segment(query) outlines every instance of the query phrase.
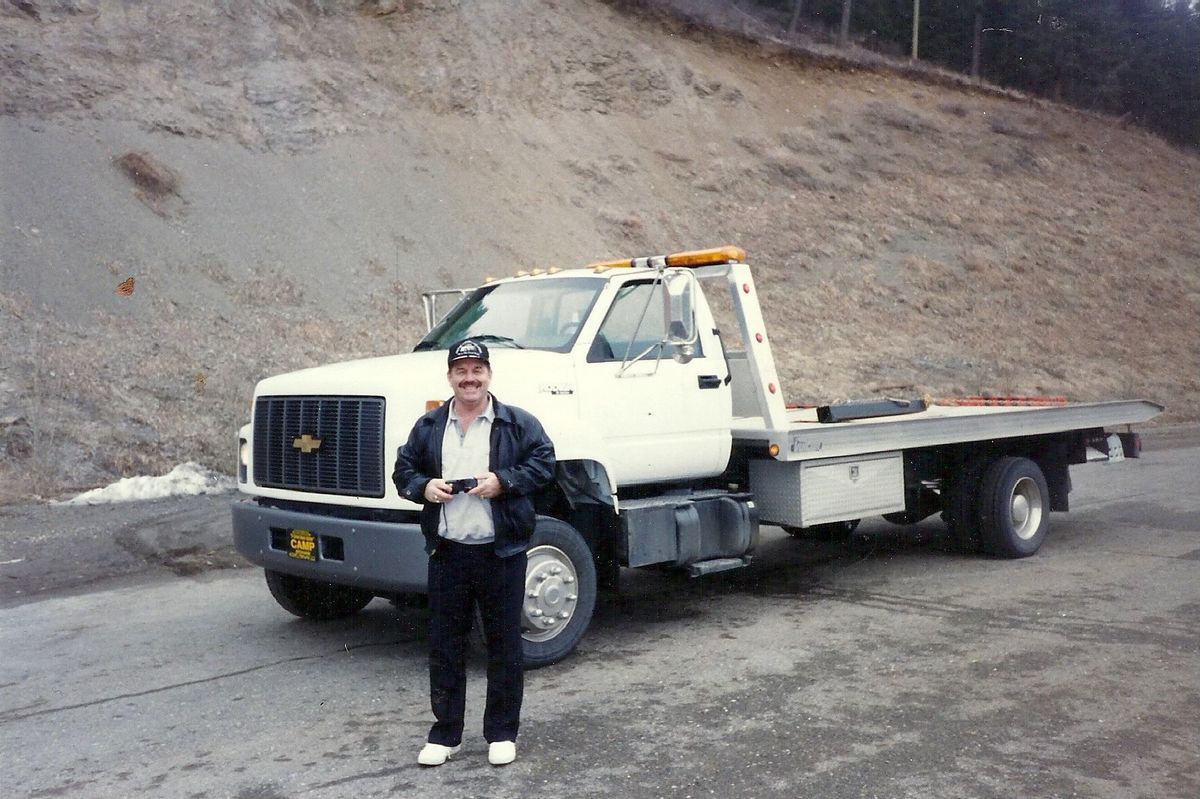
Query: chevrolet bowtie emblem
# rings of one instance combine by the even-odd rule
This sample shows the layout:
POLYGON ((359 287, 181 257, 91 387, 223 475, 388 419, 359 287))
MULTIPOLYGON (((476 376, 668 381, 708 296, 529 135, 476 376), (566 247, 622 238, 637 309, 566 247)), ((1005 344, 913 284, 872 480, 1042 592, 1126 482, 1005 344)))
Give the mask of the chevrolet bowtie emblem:
POLYGON ((322 439, 313 437, 306 433, 301 436, 294 439, 292 446, 305 454, 308 454, 319 449, 322 444, 322 439))

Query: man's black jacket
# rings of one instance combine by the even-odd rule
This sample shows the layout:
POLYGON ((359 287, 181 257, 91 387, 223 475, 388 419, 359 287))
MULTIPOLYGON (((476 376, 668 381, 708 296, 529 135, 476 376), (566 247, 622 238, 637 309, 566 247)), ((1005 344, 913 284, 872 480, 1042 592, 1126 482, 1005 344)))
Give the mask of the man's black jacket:
MULTIPOLYGON (((495 552, 502 557, 525 551, 534 526, 535 514, 533 495, 552 480, 556 462, 553 446, 536 417, 520 408, 503 404, 492 395, 494 421, 491 426, 489 468, 498 477, 502 490, 500 495, 490 500, 495 536, 495 552)), ((442 476, 442 443, 449 416, 449 402, 423 415, 415 424, 406 443, 398 449, 393 480, 401 496, 422 505, 421 528, 426 540, 426 551, 431 554, 437 546, 441 505, 428 502, 423 495, 429 480, 442 476)))

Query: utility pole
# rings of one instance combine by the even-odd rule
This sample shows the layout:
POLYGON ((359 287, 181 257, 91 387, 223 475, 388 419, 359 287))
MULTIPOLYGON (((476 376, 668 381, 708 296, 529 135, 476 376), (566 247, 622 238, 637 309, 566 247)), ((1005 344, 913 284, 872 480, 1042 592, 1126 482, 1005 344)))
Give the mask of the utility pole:
POLYGON ((914 0, 914 15, 912 33, 911 62, 916 62, 919 57, 919 49, 918 51, 919 40, 920 0, 914 0))

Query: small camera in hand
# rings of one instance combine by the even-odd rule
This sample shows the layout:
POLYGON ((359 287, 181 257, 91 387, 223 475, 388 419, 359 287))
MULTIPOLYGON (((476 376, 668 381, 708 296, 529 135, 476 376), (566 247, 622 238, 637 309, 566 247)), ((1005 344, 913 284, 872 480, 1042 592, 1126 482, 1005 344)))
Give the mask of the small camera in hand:
POLYGON ((464 478, 448 481, 450 488, 450 493, 455 494, 465 493, 478 486, 478 478, 464 478))

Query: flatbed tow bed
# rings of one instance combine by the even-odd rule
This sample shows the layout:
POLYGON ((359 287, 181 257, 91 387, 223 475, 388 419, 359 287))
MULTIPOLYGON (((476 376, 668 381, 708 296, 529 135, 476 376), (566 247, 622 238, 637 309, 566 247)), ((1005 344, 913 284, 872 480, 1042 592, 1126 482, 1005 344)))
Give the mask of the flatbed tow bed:
POLYGON ((778 460, 796 461, 993 440, 1054 434, 1066 431, 1109 428, 1145 422, 1162 412, 1163 406, 1144 400, 1073 403, 1060 406, 997 407, 930 405, 927 410, 901 416, 888 416, 837 422, 818 422, 816 408, 788 409, 786 429, 767 429, 761 417, 735 418, 732 429, 735 442, 779 448, 778 460))

